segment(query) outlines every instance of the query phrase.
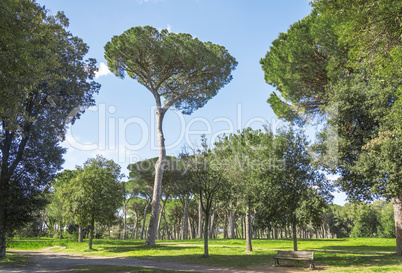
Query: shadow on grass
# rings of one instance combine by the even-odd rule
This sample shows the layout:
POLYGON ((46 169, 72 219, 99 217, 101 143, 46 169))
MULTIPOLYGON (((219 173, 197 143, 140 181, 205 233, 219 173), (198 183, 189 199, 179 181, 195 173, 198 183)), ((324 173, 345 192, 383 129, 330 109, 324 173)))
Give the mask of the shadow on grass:
POLYGON ((317 257, 317 262, 329 266, 349 267, 354 266, 362 266, 366 267, 371 266, 401 266, 402 258, 397 256, 394 254, 344 254, 336 253, 326 254, 321 253, 316 255, 317 257))
POLYGON ((25 267, 31 264, 31 258, 16 253, 12 253, 8 252, 6 255, 6 258, 1 258, 0 261, 0 269, 3 268, 16 268, 25 267))
MULTIPOLYGON (((259 253, 260 254, 228 255, 219 255, 211 254, 208 258, 204 258, 199 254, 181 255, 173 256, 167 255, 155 256, 147 255, 149 256, 134 257, 132 258, 155 260, 186 263, 234 268, 273 267, 275 255, 259 253)), ((320 253, 315 255, 315 270, 323 270, 327 267, 343 267, 347 268, 360 267, 380 267, 384 270, 393 266, 401 266, 402 258, 391 254, 379 254, 375 255, 371 254, 320 253)), ((291 268, 309 268, 309 261, 281 261, 280 267, 291 268)))

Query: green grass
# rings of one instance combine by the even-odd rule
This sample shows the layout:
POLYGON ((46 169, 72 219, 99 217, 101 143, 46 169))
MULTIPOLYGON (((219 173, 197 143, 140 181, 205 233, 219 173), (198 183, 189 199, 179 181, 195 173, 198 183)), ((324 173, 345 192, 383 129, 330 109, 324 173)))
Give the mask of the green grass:
POLYGON ((24 267, 30 265, 31 261, 30 258, 25 256, 14 253, 7 253, 6 258, 4 258, 0 259, 0 269, 3 268, 9 268, 24 267))
MULTIPOLYGON (((198 239, 183 241, 158 241, 156 246, 145 246, 144 241, 136 240, 121 241, 117 240, 94 240, 93 250, 88 250, 88 244, 65 239, 63 240, 39 238, 21 238, 12 240, 7 244, 10 249, 34 250, 54 246, 62 246, 51 251, 111 257, 122 257, 190 263, 239 268, 258 266, 273 266, 273 258, 278 250, 293 250, 293 241, 289 239, 279 240, 253 240, 253 253, 246 253, 245 240, 237 239, 231 240, 223 239, 209 240, 209 246, 210 259, 201 258, 203 251, 203 240, 198 239)), ((298 245, 299 250, 314 250, 317 267, 330 272, 402 272, 401 259, 395 255, 395 239, 361 238, 348 238, 344 239, 300 239, 298 245)), ((296 263, 289 260, 285 265, 294 265, 306 268, 307 262, 296 263)))

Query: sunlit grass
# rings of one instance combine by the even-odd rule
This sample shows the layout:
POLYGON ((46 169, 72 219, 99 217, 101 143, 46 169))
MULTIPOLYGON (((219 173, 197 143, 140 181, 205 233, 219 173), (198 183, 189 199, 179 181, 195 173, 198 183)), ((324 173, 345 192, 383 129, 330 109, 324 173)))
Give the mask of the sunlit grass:
MULTIPOLYGON (((13 239, 8 244, 9 248, 17 249, 32 250, 57 246, 62 246, 51 250, 55 252, 62 252, 86 255, 92 255, 110 257, 122 257, 152 260, 173 261, 179 262, 239 268, 258 266, 272 266, 277 250, 293 250, 293 241, 289 239, 278 240, 256 239, 252 240, 254 252, 247 254, 245 240, 239 239, 225 239, 209 240, 209 251, 210 257, 206 259, 201 257, 204 251, 203 246, 203 240, 199 239, 180 241, 158 241, 156 246, 145 246, 142 240, 94 240, 93 250, 88 250, 88 242, 81 243, 65 239, 61 240, 40 238, 13 239)), ((347 238, 343 239, 300 239, 298 245, 299 250, 315 250, 316 265, 330 272, 402 272, 401 259, 395 255, 395 239, 361 238, 347 238)), ((293 261, 283 263, 286 264, 307 267, 307 262, 297 263, 293 261)))

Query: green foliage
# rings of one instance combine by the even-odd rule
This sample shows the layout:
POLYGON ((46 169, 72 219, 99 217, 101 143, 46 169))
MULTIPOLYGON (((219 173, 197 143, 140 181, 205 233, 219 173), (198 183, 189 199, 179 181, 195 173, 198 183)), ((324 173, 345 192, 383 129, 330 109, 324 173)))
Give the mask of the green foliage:
POLYGON ((357 238, 360 237, 395 238, 395 225, 392 202, 376 201, 372 204, 364 203, 365 202, 353 203, 347 203, 343 206, 335 205, 330 205, 327 210, 325 218, 331 232, 336 238, 353 237, 357 238))
POLYGON ((143 27, 133 27, 122 34, 114 37, 105 46, 105 55, 109 68, 116 76, 124 78, 125 74, 134 79, 151 91, 155 97, 164 97, 167 107, 174 106, 185 114, 190 114, 195 110, 203 106, 206 102, 217 94, 218 90, 232 80, 231 71, 235 69, 237 63, 224 47, 210 42, 202 42, 188 34, 178 33, 180 34, 170 33, 166 29, 161 31, 149 26, 143 27))
POLYGON ((320 225, 322 221, 321 216, 323 210, 328 202, 332 199, 331 188, 324 176, 314 169, 311 156, 308 150, 308 143, 305 136, 299 132, 290 131, 282 131, 276 139, 274 147, 276 156, 282 161, 282 168, 274 170, 272 177, 267 179, 261 186, 259 193, 257 211, 257 220, 260 225, 264 227, 271 227, 275 225, 282 226, 286 224, 295 226, 302 226, 311 223, 316 227, 320 225))
POLYGON ((31 220, 37 210, 44 207, 46 201, 42 192, 55 176, 63 162, 62 156, 65 151, 59 144, 64 138, 67 125, 73 122, 83 113, 85 108, 94 105, 93 94, 98 92, 100 86, 93 81, 96 64, 95 59, 82 60, 88 51, 88 46, 79 38, 67 31, 68 20, 62 12, 50 17, 46 10, 35 2, 26 0, 19 1, 5 0, 0 3, 0 83, 1 87, 0 116, 0 155, 1 159, 0 188, 0 256, 4 256, 4 238, 6 232, 12 232, 31 220))
POLYGON ((347 50, 341 45, 338 45, 337 37, 334 31, 332 20, 322 18, 313 11, 310 15, 293 24, 286 33, 280 33, 279 37, 273 41, 272 45, 264 58, 260 60, 265 77, 266 82, 274 86, 279 91, 281 96, 285 101, 281 100, 276 93, 272 93, 268 101, 277 116, 284 119, 299 122, 306 118, 321 115, 321 107, 327 103, 326 95, 329 91, 327 85, 330 81, 331 75, 333 71, 345 65, 344 60, 347 54, 347 50))

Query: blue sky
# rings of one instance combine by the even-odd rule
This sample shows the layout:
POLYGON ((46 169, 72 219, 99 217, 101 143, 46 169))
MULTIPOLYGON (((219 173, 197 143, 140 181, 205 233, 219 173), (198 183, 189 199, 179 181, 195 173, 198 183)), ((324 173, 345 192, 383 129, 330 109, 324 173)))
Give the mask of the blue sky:
MULTIPOLYGON (((154 132, 153 110, 154 100, 150 92, 141 85, 128 77, 122 80, 107 72, 103 46, 115 35, 119 35, 131 27, 149 25, 159 29, 168 29, 172 32, 188 33, 203 41, 210 41, 226 47, 239 63, 233 74, 233 80, 202 108, 187 117, 173 110, 169 111, 164 120, 164 129, 168 155, 177 155, 184 145, 195 146, 200 144, 200 135, 205 133, 212 143, 219 134, 235 132, 249 126, 255 129, 262 129, 264 124, 268 124, 274 131, 283 124, 275 115, 266 101, 274 88, 266 84, 259 60, 265 56, 273 40, 277 38, 280 32, 286 32, 290 25, 308 15, 312 11, 308 0, 175 0, 57 0, 38 0, 38 4, 45 5, 52 14, 62 10, 70 20, 69 30, 75 35, 83 39, 90 48, 87 57, 94 58, 98 61, 100 72, 96 80, 103 86, 96 98, 96 106, 89 109, 71 128, 63 145, 68 148, 65 160, 64 168, 71 169, 97 154, 102 154, 120 164, 127 175, 126 166, 135 161, 157 156, 157 147, 154 132)), ((337 194, 334 203, 344 204, 344 194, 337 194)))

